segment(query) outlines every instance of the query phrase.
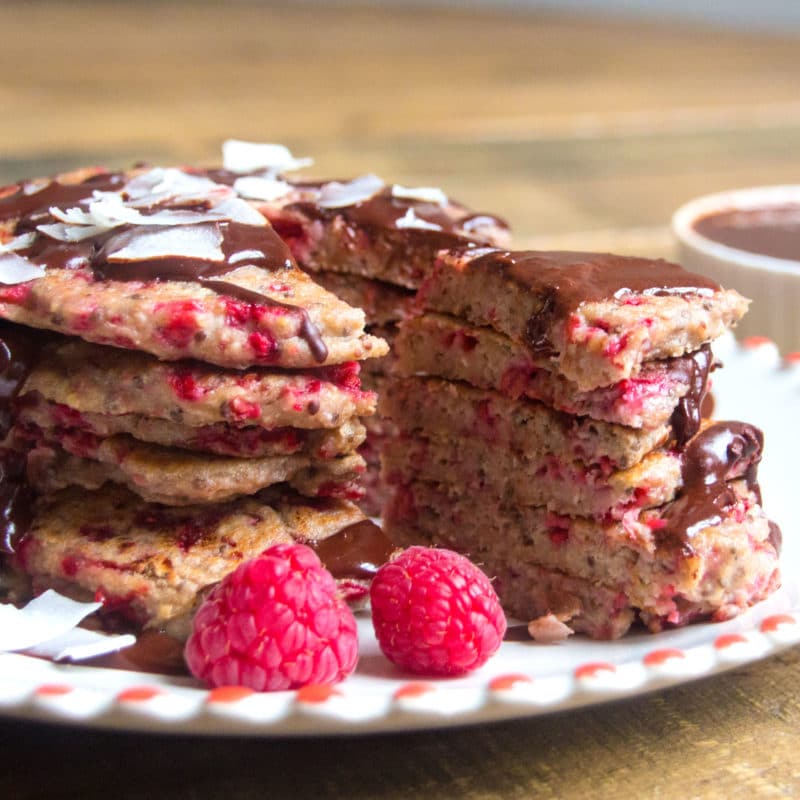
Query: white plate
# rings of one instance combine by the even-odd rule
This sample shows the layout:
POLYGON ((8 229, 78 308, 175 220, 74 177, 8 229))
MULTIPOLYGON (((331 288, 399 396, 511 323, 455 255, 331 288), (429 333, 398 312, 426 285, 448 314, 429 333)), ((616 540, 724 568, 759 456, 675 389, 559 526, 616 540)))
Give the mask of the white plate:
POLYGON ((760 473, 766 509, 784 531, 783 588, 766 601, 728 623, 696 625, 655 635, 640 633, 615 642, 595 642, 579 637, 554 645, 507 641, 484 668, 462 679, 417 682, 399 673, 380 655, 367 618, 360 620, 361 658, 357 673, 334 689, 269 694, 208 692, 189 679, 176 679, 115 670, 56 664, 16 654, 0 654, 0 715, 138 731, 276 736, 353 734, 450 726, 537 715, 640 694, 713 674, 772 654, 800 642, 800 549, 794 538, 800 528, 795 492, 797 448, 800 443, 800 361, 782 363, 774 345, 763 340, 746 341, 741 347, 728 338, 715 348, 726 367, 712 376, 717 418, 739 418, 762 426, 766 436, 766 452, 760 473))

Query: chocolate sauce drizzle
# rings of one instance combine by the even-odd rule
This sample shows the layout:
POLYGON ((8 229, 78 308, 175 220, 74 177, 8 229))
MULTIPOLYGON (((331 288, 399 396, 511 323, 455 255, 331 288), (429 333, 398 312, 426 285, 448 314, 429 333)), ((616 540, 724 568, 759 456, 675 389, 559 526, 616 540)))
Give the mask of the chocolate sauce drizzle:
POLYGON ((285 308, 301 315, 301 325, 298 332, 308 345, 313 357, 318 363, 322 363, 327 359, 328 350, 318 329, 305 309, 272 299, 252 290, 221 280, 216 280, 200 277, 199 281, 203 286, 221 294, 254 304, 268 305, 285 308))
MULTIPOLYGON (((189 257, 162 257, 132 261, 113 261, 111 252, 122 247, 136 235, 136 226, 122 226, 102 235, 74 243, 64 243, 40 234, 29 250, 19 252, 35 263, 51 268, 76 269, 88 264, 97 279, 121 281, 168 281, 197 282, 218 294, 234 297, 253 304, 283 308, 300 317, 298 333, 306 342, 316 362, 324 363, 328 355, 328 350, 317 327, 304 308, 279 301, 229 282, 210 278, 224 275, 246 264, 273 271, 295 268, 291 253, 281 238, 268 226, 247 225, 230 221, 217 223, 222 239, 223 260, 219 262, 189 257)), ((94 190, 120 189, 124 182, 124 175, 117 173, 104 173, 77 184, 66 185, 53 181, 38 192, 26 194, 22 185, 15 194, 0 199, 0 219, 17 219, 15 234, 35 230, 36 226, 52 219, 48 209, 53 206, 68 207, 90 198, 94 190)))
POLYGON ((761 458, 763 445, 763 433, 753 425, 741 422, 718 422, 710 425, 689 441, 682 454, 682 474, 683 486, 679 497, 667 506, 661 517, 667 525, 658 532, 658 540, 676 542, 691 550, 691 539, 703 529, 723 521, 726 509, 736 502, 737 496, 731 482, 743 479, 749 490, 754 493, 759 504, 762 500, 757 479, 757 468, 761 458))
POLYGON ((689 385, 689 391, 679 400, 671 419, 672 432, 676 445, 680 448, 699 431, 702 414, 702 407, 706 394, 708 382, 708 376, 713 364, 714 358, 709 345, 705 345, 697 351, 671 360, 670 372, 689 385))
POLYGON ((515 252, 494 250, 471 260, 468 270, 493 269, 502 271, 505 277, 540 298, 540 307, 528 322, 526 332, 527 343, 534 353, 550 355, 554 352, 548 333, 555 322, 563 321, 583 303, 609 300, 631 293, 654 296, 665 295, 687 296, 702 290, 719 290, 719 285, 703 276, 688 272, 678 265, 662 260, 653 260, 608 254, 552 251, 527 251, 515 252))

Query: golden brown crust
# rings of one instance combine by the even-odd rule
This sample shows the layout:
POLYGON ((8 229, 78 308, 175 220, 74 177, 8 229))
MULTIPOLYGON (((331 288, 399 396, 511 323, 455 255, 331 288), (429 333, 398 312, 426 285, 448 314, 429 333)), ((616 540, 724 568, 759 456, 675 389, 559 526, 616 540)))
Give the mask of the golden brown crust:
POLYGON ((133 414, 167 420, 194 427, 222 422, 238 426, 258 425, 267 428, 286 426, 311 429, 337 427, 350 418, 373 413, 376 401, 375 395, 360 390, 357 366, 345 365, 297 373, 258 369, 243 371, 224 370, 196 361, 165 363, 146 354, 89 344, 78 340, 60 339, 47 349, 26 382, 22 393, 37 392, 48 400, 68 406, 80 412, 117 415, 133 414))
MULTIPOLYGON (((255 458, 235 458, 201 454, 140 442, 127 435, 118 435, 88 445, 84 441, 70 453, 57 443, 45 442, 28 455, 28 478, 39 491, 47 493, 76 484, 91 489, 98 488, 108 481, 124 485, 147 501, 177 506, 221 502, 240 496, 253 494, 266 487, 286 482, 303 494, 357 498, 359 493, 356 481, 364 469, 364 460, 354 453, 320 462, 302 455, 255 458)), ((63 439, 62 443, 66 448, 73 443, 63 439)))
POLYGON ((79 488, 65 489, 37 502, 31 528, 20 549, 17 565, 29 575, 38 587, 52 586, 90 598, 99 590, 107 600, 107 608, 130 612, 138 624, 161 628, 180 616, 189 614, 205 589, 220 580, 241 563, 259 554, 268 546, 282 542, 321 540, 365 518, 356 506, 346 501, 329 499, 306 499, 287 490, 276 490, 214 506, 170 508, 148 504, 121 487, 109 485, 100 492, 88 492, 79 488))

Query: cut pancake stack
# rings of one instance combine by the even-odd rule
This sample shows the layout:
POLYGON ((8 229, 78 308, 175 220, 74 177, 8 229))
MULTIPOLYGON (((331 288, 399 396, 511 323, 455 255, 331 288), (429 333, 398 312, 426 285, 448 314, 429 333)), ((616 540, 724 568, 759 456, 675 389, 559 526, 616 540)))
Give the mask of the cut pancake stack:
POLYGON ((387 354, 386 342, 364 331, 364 315, 319 286, 294 264, 291 254, 264 217, 226 185, 189 171, 155 168, 126 173, 87 172, 8 187, 0 197, 0 313, 6 358, 4 396, 9 402, 5 448, 5 549, 13 566, 30 578, 35 590, 51 585, 74 595, 102 597, 106 605, 140 625, 179 629, 207 588, 243 561, 275 542, 300 539, 330 553, 345 589, 364 593, 364 564, 380 562, 392 550, 353 502, 363 496, 358 481, 366 466, 357 452, 366 435, 361 419, 375 412, 376 396, 360 387, 359 361, 387 354))
POLYGON ((592 254, 513 252, 487 249, 444 253, 417 297, 421 314, 402 323, 396 343, 397 373, 381 400, 382 411, 392 417, 401 434, 383 450, 384 477, 392 492, 383 517, 388 534, 399 544, 437 544, 465 552, 490 575, 507 610, 521 619, 568 626, 597 638, 621 637, 637 618, 654 631, 706 617, 725 620, 776 589, 779 532, 761 511, 756 472, 762 445, 761 432, 746 423, 713 423, 699 418, 712 358, 708 345, 745 314, 747 302, 737 294, 667 262, 592 254))
MULTIPOLYGON (((393 344, 398 323, 410 314, 415 292, 430 271, 438 251, 447 248, 494 244, 502 247, 508 239, 507 225, 495 217, 476 213, 449 199, 437 188, 408 188, 397 185, 386 186, 378 177, 367 175, 347 183, 329 182, 282 183, 278 188, 269 174, 262 171, 242 177, 230 172, 216 175, 231 184, 261 210, 289 246, 300 267, 312 273, 314 279, 346 303, 364 310, 368 331, 393 344)), ((379 514, 385 498, 379 479, 379 454, 385 443, 396 437, 397 430, 386 416, 379 414, 365 420, 367 439, 360 452, 368 464, 364 482, 366 494, 361 506, 370 514, 379 514)), ((393 356, 366 362, 362 375, 365 388, 381 393, 392 368, 393 356)))

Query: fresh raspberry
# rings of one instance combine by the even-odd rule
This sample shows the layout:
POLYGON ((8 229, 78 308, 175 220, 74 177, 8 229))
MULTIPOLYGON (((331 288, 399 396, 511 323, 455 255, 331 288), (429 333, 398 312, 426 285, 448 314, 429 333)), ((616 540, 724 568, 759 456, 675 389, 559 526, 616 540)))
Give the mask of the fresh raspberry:
POLYGON ((177 368, 168 377, 168 381, 174 393, 181 399, 187 401, 199 401, 206 392, 198 383, 191 370, 184 368, 177 368))
POLYGON ((261 360, 270 360, 276 357, 277 343, 267 332, 252 331, 248 337, 248 342, 257 357, 261 360))
POLYGON ((176 348, 186 348, 192 340, 196 332, 200 331, 200 324, 197 318, 197 313, 203 310, 203 305, 195 301, 171 301, 157 304, 153 310, 157 313, 165 313, 168 321, 160 329, 160 335, 167 343, 176 348))
POLYGON ((374 577, 370 591, 373 624, 378 642, 384 654, 396 665, 411 672, 430 675, 458 675, 482 666, 501 644, 506 628, 506 620, 495 592, 485 574, 466 558, 450 550, 411 547, 394 560, 383 565, 374 577))
POLYGON ((259 419, 261 416, 261 409, 259 405, 240 396, 231 399, 229 403, 229 408, 233 416, 237 421, 259 419))
POLYGON ((354 670, 358 658, 356 622, 348 607, 338 596, 335 581, 310 548, 297 544, 278 544, 267 549, 258 557, 241 565, 214 589, 195 615, 191 634, 186 644, 185 657, 191 673, 211 686, 239 685, 262 691, 295 689, 310 684, 332 684, 342 680, 354 670))

